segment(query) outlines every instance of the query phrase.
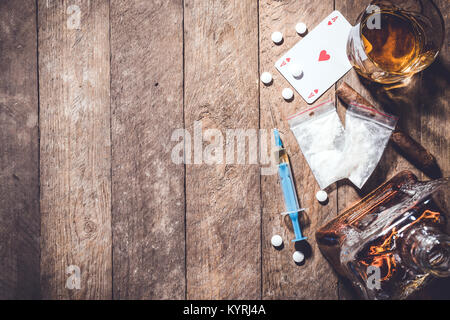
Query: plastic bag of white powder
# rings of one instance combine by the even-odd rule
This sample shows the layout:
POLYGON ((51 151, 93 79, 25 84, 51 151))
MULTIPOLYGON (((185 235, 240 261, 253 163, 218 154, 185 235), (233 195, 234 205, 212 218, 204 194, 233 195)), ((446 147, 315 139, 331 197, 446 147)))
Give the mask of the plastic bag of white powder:
POLYGON ((288 119, 289 124, 306 159, 321 189, 323 189, 334 182, 346 177, 341 165, 344 157, 345 139, 344 129, 340 121, 334 105, 331 101, 329 101, 301 112, 293 116, 288 119))
POLYGON ((301 150, 305 157, 321 189, 325 188, 336 181, 347 178, 359 188, 364 185, 376 167, 383 153, 391 134, 395 127, 397 121, 396 117, 380 112, 372 108, 357 104, 352 104, 346 112, 346 126, 344 130, 333 103, 329 101, 301 112, 288 119, 290 127, 296 138, 301 150))
POLYGON ((398 118, 363 105, 357 104, 351 104, 346 113, 345 126, 345 131, 346 149, 345 147, 346 162, 345 166, 347 167, 349 180, 358 188, 362 188, 365 183, 373 172, 381 158, 386 147, 392 132, 395 128, 398 118))

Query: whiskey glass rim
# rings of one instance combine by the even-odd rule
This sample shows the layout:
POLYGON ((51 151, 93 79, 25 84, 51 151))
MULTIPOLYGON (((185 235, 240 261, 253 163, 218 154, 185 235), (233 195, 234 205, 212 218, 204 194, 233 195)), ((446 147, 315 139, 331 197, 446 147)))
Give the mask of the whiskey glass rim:
MULTIPOLYGON (((439 24, 441 36, 439 38, 439 42, 437 46, 436 52, 431 62, 427 66, 431 65, 436 59, 442 49, 444 42, 446 34, 445 25, 444 19, 440 10, 438 6, 434 2, 433 0, 427 0, 433 7, 434 10, 438 17, 439 21, 435 23, 439 24)), ((384 12, 380 7, 380 11, 376 12, 372 12, 368 13, 367 9, 372 5, 376 5, 377 1, 371 1, 371 3, 361 12, 356 21, 358 22, 359 26, 359 36, 361 39, 363 35, 362 31, 363 25, 363 20, 367 13, 367 18, 372 14, 384 12)), ((382 70, 382 69, 373 59, 370 55, 366 53, 367 59, 374 65, 378 68, 382 70)), ((400 71, 389 71, 390 74, 396 76, 403 76, 404 73, 400 71)), ((401 11, 408 12, 407 10, 403 10, 399 7, 397 11, 401 11)), ((423 70, 422 69, 412 73, 415 74, 423 70)), ((366 47, 363 47, 364 52, 366 47)))

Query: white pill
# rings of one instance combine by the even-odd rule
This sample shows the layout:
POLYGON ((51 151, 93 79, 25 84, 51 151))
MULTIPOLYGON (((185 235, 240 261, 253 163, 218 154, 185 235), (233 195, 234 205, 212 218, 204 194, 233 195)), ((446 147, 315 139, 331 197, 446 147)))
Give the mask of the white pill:
POLYGON ((307 30, 307 27, 305 23, 301 22, 299 23, 297 23, 295 27, 296 32, 301 35, 305 34, 307 30))
POLYGON ((304 254, 302 252, 298 251, 297 251, 296 252, 295 251, 293 255, 293 259, 296 263, 300 263, 303 262, 304 258, 304 254))
POLYGON ((303 72, 301 65, 294 63, 288 67, 291 73, 294 78, 300 78, 302 76, 303 72))
POLYGON ((281 32, 275 31, 277 32, 273 32, 271 36, 272 41, 277 44, 281 43, 283 39, 283 36, 281 32))
POLYGON ((272 77, 271 73, 267 72, 263 72, 261 75, 261 80, 264 84, 268 84, 272 82, 272 77))
POLYGON ((282 95, 285 100, 290 100, 292 99, 294 94, 292 90, 293 89, 288 88, 284 88, 282 92, 282 95))
POLYGON ((322 190, 321 190, 316 193, 316 199, 320 202, 325 202, 328 198, 328 196, 326 192, 322 190))
POLYGON ((283 241, 281 237, 282 236, 277 235, 274 235, 271 239, 271 244, 275 247, 280 247, 282 245, 283 241))

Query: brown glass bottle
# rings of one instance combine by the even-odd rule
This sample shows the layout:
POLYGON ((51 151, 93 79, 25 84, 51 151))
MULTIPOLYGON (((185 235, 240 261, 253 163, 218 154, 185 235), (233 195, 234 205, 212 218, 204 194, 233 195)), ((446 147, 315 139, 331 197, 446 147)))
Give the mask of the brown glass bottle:
POLYGON ((422 288, 434 277, 450 277, 450 238, 445 232, 446 214, 436 203, 434 199, 438 190, 449 187, 448 178, 420 183, 410 171, 402 171, 317 231, 316 237, 320 250, 339 274, 349 279, 364 299, 404 299, 422 288))

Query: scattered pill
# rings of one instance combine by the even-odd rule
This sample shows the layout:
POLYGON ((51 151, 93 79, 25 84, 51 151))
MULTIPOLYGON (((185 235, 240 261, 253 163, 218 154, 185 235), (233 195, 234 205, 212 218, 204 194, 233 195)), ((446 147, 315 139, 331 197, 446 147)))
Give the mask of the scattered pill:
POLYGON ((296 252, 295 251, 293 255, 293 259, 296 263, 300 263, 303 262, 304 258, 304 254, 302 252, 298 251, 297 251, 296 252))
POLYGON ((316 193, 316 199, 320 202, 325 202, 328 198, 328 196, 326 192, 322 190, 321 190, 316 193))
POLYGON ((282 92, 282 95, 285 100, 290 100, 292 99, 294 94, 292 90, 293 89, 288 88, 284 88, 282 92))
POLYGON ((271 238, 271 242, 274 247, 280 247, 282 245, 283 241, 281 237, 282 236, 276 235, 275 235, 271 238))
POLYGON ((272 77, 271 73, 267 72, 264 72, 261 74, 261 78, 260 78, 263 83, 266 84, 266 85, 271 83, 272 81, 272 77))
POLYGON ((282 33, 277 31, 278 32, 273 32, 271 36, 272 40, 275 44, 278 44, 282 42, 283 41, 283 37, 282 33))
POLYGON ((299 23, 297 23, 295 27, 296 32, 301 35, 305 34, 307 30, 307 27, 305 23, 301 22, 299 23))
POLYGON ((293 63, 294 64, 290 65, 289 69, 291 73, 294 78, 300 78, 302 76, 303 72, 302 68, 299 64, 293 63))

